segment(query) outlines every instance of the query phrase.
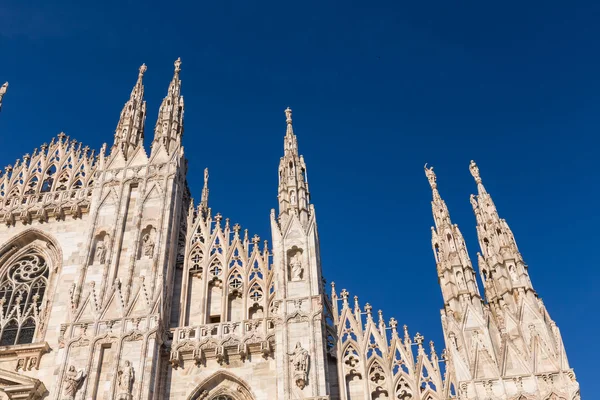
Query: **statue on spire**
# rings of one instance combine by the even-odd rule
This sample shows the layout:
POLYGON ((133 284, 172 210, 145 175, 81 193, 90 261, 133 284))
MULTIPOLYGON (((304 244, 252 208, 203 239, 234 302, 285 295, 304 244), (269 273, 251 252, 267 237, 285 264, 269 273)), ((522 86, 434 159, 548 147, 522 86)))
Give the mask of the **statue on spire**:
POLYGON ((206 209, 208 208, 208 195, 209 191, 208 186, 208 181, 209 177, 208 168, 205 168, 204 173, 204 185, 202 191, 201 204, 201 208, 206 209))
POLYGON ((436 177, 434 170, 433 172, 433 167, 427 168, 427 162, 424 167, 425 173, 430 185, 432 189, 436 189, 437 188, 436 177))
POLYGON ((175 73, 179 73, 181 70, 181 62, 182 64, 180 57, 174 62, 175 69, 175 73))
POLYGON ((145 63, 144 63, 140 66, 139 71, 139 76, 140 78, 143 77, 143 76, 147 69, 147 67, 145 63))
POLYGON ((479 184, 482 182, 481 179, 479 171, 479 169, 476 164, 473 160, 471 160, 469 168, 472 175, 475 179, 476 183, 479 184))
POLYGON ((289 107, 288 107, 285 109, 286 119, 287 124, 291 124, 292 122, 292 109, 289 107))
POLYGON ((2 104, 2 100, 7 90, 8 86, 8 82, 5 82, 0 88, 0 109, 1 111, 2 104))

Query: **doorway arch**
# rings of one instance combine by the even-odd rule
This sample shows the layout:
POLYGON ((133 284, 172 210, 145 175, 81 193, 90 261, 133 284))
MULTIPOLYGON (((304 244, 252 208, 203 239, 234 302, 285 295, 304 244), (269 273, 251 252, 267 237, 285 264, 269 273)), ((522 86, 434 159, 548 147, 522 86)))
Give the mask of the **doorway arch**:
POLYGON ((238 377, 226 371, 217 371, 202 382, 193 390, 186 400, 256 400, 249 385, 238 377))

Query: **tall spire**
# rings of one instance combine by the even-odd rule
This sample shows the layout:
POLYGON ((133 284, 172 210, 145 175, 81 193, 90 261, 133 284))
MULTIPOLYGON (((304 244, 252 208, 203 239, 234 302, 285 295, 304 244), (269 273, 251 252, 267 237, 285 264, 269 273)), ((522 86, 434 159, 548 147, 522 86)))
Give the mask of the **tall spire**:
POLYGON ((475 162, 471 160, 469 168, 471 173, 475 180, 478 190, 478 196, 471 195, 471 202, 477 221, 479 238, 482 251, 485 258, 496 256, 507 251, 511 252, 514 257, 521 259, 513 234, 505 220, 500 218, 495 205, 490 195, 486 190, 483 184, 478 167, 475 162))
POLYGON ((293 212, 297 211, 302 222, 307 222, 309 213, 309 195, 306 170, 306 166, 303 157, 298 154, 297 138, 293 131, 292 120, 292 110, 288 107, 285 111, 287 128, 284 140, 284 156, 281 158, 279 168, 279 187, 278 194, 280 215, 284 214, 288 215, 293 212))
POLYGON ((146 103, 144 99, 144 95, 143 76, 147 69, 146 65, 143 63, 139 70, 138 79, 131 93, 130 98, 125 104, 121 113, 120 118, 115 133, 113 150, 119 148, 123 153, 127 159, 135 149, 143 143, 145 121, 146 115, 146 103))
POLYGON ((424 170, 432 190, 433 198, 431 203, 435 227, 432 227, 432 245, 437 267, 438 275, 444 299, 446 306, 456 311, 462 311, 460 298, 464 296, 471 301, 474 297, 480 300, 474 302, 476 306, 481 306, 479 290, 477 286, 475 273, 471 263, 463 236, 456 224, 452 224, 449 212, 445 202, 440 196, 437 186, 437 179, 432 167, 428 168, 426 163, 424 170))
POLYGON ((174 75, 168 89, 167 95, 164 99, 160 107, 159 113, 155 128, 155 136, 152 145, 153 153, 159 147, 158 144, 162 144, 168 153, 170 153, 181 144, 181 138, 183 134, 183 123, 184 105, 183 96, 181 96, 181 81, 179 76, 181 69, 181 60, 179 57, 174 63, 174 75))
POLYGON ((471 195, 471 202, 477 221, 477 230, 481 251, 480 263, 479 267, 486 289, 486 296, 490 302, 506 297, 508 303, 513 301, 511 294, 515 289, 522 288, 529 292, 534 293, 527 268, 519 251, 513 233, 505 220, 499 217, 496 207, 490 195, 483 185, 478 166, 471 160, 469 168, 478 188, 478 196, 471 195))
POLYGON ((8 86, 8 82, 5 82, 0 88, 0 110, 1 112, 2 104, 2 100, 7 90, 8 86))

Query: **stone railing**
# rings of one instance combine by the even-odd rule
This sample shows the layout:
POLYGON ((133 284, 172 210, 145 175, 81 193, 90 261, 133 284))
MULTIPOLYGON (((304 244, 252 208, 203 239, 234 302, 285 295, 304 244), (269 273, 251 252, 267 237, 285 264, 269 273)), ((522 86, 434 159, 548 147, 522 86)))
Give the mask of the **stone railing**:
POLYGON ((4 200, 0 203, 0 221, 8 225, 12 225, 18 220, 24 223, 30 223, 33 219, 45 222, 51 217, 62 219, 66 215, 71 215, 77 217, 88 211, 92 192, 92 188, 83 188, 64 191, 57 191, 44 193, 28 194, 4 200))
POLYGON ((171 329, 172 336, 170 362, 174 369, 181 365, 184 360, 193 360, 196 365, 204 364, 207 359, 215 359, 222 364, 226 358, 237 357, 244 360, 249 353, 261 354, 266 358, 272 353, 274 342, 274 321, 270 318, 247 320, 236 322, 228 322, 181 327, 171 329))

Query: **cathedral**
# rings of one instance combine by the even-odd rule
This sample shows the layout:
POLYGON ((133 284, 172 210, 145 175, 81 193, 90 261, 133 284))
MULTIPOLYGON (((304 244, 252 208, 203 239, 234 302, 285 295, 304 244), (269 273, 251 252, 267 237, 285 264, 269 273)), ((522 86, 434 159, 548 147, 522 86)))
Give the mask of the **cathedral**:
MULTIPOLYGON (((267 242, 212 210, 209 204, 208 172, 204 170, 204 188, 194 202, 186 181, 187 163, 183 145, 184 101, 181 91, 181 61, 177 59, 167 94, 160 106, 149 152, 143 144, 147 111, 142 80, 147 68, 143 64, 130 96, 122 110, 112 144, 95 151, 62 133, 0 171, 0 399, 92 400, 268 400, 389 400, 580 400, 579 385, 569 364, 559 329, 535 291, 529 271, 506 220, 501 218, 473 160, 469 167, 478 192, 470 198, 476 218, 480 250, 477 261, 482 291, 461 233, 440 194, 433 168, 423 170, 432 190, 432 248, 443 299, 441 318, 445 349, 439 352, 418 333, 413 334, 395 319, 384 320, 383 314, 344 290, 323 283, 315 203, 311 202, 305 165, 292 124, 292 109, 285 109, 286 128, 278 171, 278 209, 270 210, 271 239, 267 242)), ((0 104, 11 100, 6 83, 0 91, 0 104)))

